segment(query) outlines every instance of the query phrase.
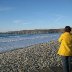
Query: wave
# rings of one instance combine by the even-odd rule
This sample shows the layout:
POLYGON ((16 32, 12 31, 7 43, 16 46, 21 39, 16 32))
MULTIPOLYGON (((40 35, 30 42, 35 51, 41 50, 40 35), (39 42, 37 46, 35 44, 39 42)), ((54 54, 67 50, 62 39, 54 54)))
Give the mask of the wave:
POLYGON ((31 40, 38 39, 49 38, 49 39, 57 37, 57 35, 52 35, 54 36, 48 35, 44 36, 38 36, 26 37, 17 36, 13 37, 11 35, 11 39, 10 37, 6 38, 0 38, 0 42, 14 42, 24 40, 31 40))

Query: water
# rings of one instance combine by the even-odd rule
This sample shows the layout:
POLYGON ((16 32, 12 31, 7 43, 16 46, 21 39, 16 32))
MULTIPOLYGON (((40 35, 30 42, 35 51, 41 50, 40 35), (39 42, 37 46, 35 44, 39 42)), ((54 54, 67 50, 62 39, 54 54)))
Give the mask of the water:
POLYGON ((41 43, 49 42, 49 41, 53 40, 57 40, 60 34, 56 33, 52 33, 54 34, 30 34, 16 35, 4 34, 0 34, 0 53, 3 52, 9 51, 15 49, 25 47, 36 44, 41 43))

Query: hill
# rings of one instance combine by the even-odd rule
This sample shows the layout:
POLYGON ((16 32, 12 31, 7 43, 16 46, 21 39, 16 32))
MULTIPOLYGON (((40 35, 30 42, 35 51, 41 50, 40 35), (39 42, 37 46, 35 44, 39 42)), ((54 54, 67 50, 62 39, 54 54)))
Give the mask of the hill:
POLYGON ((27 30, 15 31, 11 31, 2 33, 2 31, 0 34, 42 34, 46 33, 44 34, 49 33, 59 33, 63 31, 62 29, 37 29, 33 30, 27 30))

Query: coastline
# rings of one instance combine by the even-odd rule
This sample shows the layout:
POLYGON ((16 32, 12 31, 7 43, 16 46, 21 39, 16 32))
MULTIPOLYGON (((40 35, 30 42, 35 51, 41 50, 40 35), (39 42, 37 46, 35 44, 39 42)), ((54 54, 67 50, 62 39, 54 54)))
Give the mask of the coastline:
POLYGON ((59 46, 59 44, 56 40, 55 42, 53 41, 52 41, 48 43, 43 43, 30 46, 23 48, 18 49, 6 52, 0 54, 0 72, 5 72, 3 71, 10 72, 43 72, 41 71, 46 72, 48 71, 49 72, 54 72, 54 70, 57 70, 57 72, 62 72, 59 70, 62 70, 62 64, 60 56, 57 55, 57 51, 59 46))

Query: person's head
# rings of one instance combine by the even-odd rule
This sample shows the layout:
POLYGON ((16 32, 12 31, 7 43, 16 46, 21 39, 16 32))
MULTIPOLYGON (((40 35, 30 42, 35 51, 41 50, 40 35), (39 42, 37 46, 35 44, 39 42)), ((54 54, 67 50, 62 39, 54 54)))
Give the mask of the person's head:
POLYGON ((71 32, 71 27, 69 26, 65 26, 65 27, 64 31, 67 32, 71 32))

